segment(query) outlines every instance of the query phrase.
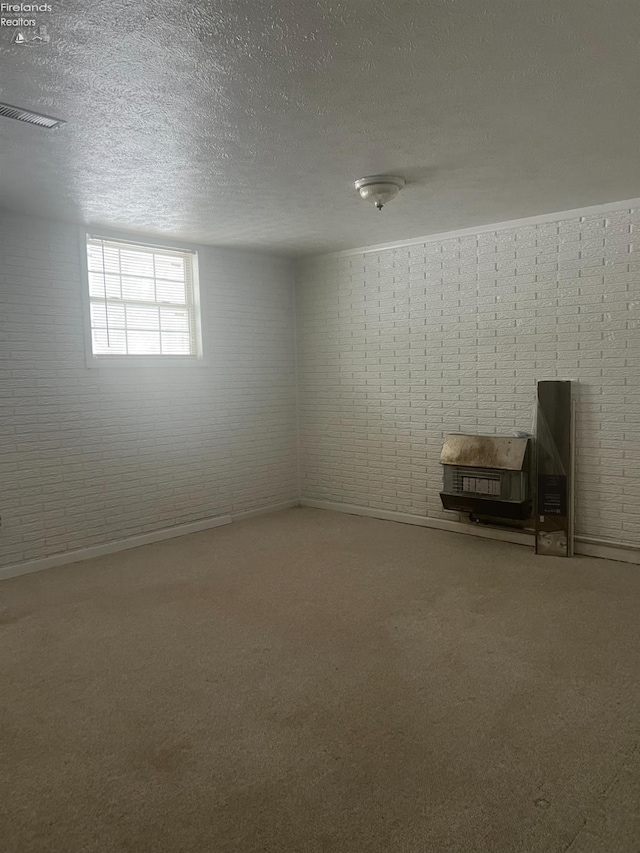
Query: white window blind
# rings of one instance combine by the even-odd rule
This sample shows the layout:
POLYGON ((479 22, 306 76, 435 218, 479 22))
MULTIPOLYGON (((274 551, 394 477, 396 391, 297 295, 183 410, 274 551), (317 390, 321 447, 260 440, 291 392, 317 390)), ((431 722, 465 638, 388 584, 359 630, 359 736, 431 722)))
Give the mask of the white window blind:
POLYGON ((194 255, 189 252, 115 241, 87 236, 87 261, 92 355, 197 357, 197 320, 194 293, 194 255))

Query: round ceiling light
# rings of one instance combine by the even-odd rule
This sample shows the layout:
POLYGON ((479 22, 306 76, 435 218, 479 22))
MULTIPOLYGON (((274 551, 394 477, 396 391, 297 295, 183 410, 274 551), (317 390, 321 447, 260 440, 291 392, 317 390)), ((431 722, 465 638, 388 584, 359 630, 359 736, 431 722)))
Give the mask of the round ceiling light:
POLYGON ((355 182, 355 187, 363 200, 373 202, 376 208, 380 211, 386 203, 392 200, 405 185, 405 180, 399 176, 379 175, 364 177, 355 182))

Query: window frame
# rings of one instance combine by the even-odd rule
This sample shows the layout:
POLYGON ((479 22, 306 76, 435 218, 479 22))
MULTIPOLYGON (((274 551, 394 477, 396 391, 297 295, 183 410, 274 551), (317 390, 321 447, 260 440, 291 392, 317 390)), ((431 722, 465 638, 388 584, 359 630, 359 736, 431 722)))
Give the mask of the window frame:
POLYGON ((199 252, 191 245, 174 240, 169 244, 155 238, 103 229, 88 229, 82 226, 79 231, 81 270, 82 303, 83 311, 86 367, 91 368, 99 368, 134 369, 138 367, 145 368, 194 368, 208 365, 203 348, 201 294, 199 284, 199 252), (129 243, 138 247, 192 253, 192 277, 196 351, 195 355, 129 354, 115 354, 97 355, 93 353, 91 319, 91 305, 87 250, 87 241, 92 238, 108 241, 129 243))

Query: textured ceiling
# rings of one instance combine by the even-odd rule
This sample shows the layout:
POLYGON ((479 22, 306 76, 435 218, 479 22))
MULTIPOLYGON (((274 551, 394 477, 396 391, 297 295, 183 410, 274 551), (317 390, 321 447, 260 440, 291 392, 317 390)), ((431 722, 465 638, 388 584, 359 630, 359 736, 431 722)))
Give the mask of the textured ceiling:
POLYGON ((10 209, 206 243, 266 249, 294 254, 335 250, 640 196, 640 17, 636 0, 415 0, 216 0, 195 0, 190 4, 144 0, 61 0, 37 21, 46 24, 52 40, 46 45, 13 45, 10 28, 0 28, 0 100, 62 117, 69 123, 51 132, 0 117, 0 205, 10 209), (380 213, 357 198, 352 182, 365 174, 394 172, 407 177, 408 187, 380 213))

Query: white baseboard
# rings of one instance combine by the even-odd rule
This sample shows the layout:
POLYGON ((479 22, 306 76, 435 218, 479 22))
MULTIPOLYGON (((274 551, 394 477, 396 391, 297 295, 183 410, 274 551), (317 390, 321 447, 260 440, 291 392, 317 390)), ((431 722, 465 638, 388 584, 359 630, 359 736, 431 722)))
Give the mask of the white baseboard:
POLYGON ((282 502, 246 511, 240 513, 236 513, 231 516, 232 521, 238 521, 265 514, 296 507, 300 505, 300 500, 296 498, 289 501, 282 502))
POLYGON ((221 516, 158 530, 132 537, 86 548, 54 555, 48 557, 7 566, 0 569, 0 579, 4 579, 30 573, 36 572, 109 554, 142 546, 164 540, 177 537, 232 523, 232 516, 221 516))
MULTIPOLYGON (((496 540, 534 547, 535 541, 533 533, 528 532, 487 527, 446 520, 434 519, 398 512, 333 502, 302 498, 299 505, 393 521, 496 540)), ((575 554, 631 563, 640 565, 640 549, 626 544, 600 541, 587 537, 582 538, 578 536, 575 540, 574 547, 575 554)))
POLYGON ((492 539, 527 545, 533 545, 533 534, 516 530, 502 530, 490 527, 468 524, 452 521, 430 518, 392 511, 346 504, 302 498, 299 504, 306 506, 393 521, 492 539))
POLYGON ((58 554, 43 558, 11 565, 0 568, 0 580, 44 570, 154 543, 229 524, 242 519, 299 505, 299 499, 289 501, 258 508, 245 512, 199 520, 199 521, 158 530, 132 537, 86 548, 58 554))
POLYGON ((640 548, 616 543, 608 543, 604 540, 600 542, 588 541, 583 541, 580 537, 576 537, 574 545, 574 554, 579 554, 585 556, 590 556, 640 565, 640 548))
MULTIPOLYGON (((478 526, 452 521, 427 518, 410 514, 334 502, 309 499, 294 499, 243 512, 206 519, 187 524, 166 528, 129 538, 0 568, 0 580, 48 569, 158 542, 225 525, 256 516, 299 506, 305 506, 344 513, 371 517, 518 544, 533 546, 534 538, 531 533, 478 526)), ((640 565, 640 549, 620 543, 576 537, 574 553, 640 565)))

